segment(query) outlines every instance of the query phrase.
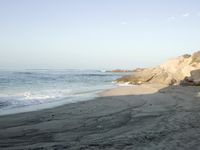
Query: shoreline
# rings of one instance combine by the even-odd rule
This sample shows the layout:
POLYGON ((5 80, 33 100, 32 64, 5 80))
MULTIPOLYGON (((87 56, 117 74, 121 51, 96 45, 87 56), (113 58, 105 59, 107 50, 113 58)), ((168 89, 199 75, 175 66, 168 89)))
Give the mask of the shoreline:
MULTIPOLYGON (((34 112, 41 111, 49 109, 53 109, 59 107, 61 107, 65 105, 69 105, 70 104, 83 102, 93 100, 99 97, 101 97, 102 96, 98 94, 101 93, 104 91, 110 89, 108 88, 104 88, 106 89, 98 90, 94 90, 97 92, 90 92, 91 96, 92 97, 82 97, 77 100, 72 100, 74 101, 70 100, 66 101, 64 97, 63 100, 59 100, 54 102, 55 101, 40 104, 27 106, 23 107, 17 107, 12 109, 2 110, 2 113, 0 110, 0 117, 3 116, 19 114, 24 113, 34 112)), ((117 87, 112 87, 115 88, 117 87)))
POLYGON ((200 146, 199 142, 200 134, 200 130, 199 126, 200 122, 200 104, 199 95, 200 87, 167 86, 148 84, 150 85, 146 85, 127 87, 119 87, 105 91, 102 96, 91 100, 68 104, 54 108, 31 112, 1 116, 0 119, 1 124, 0 125, 0 149, 4 150, 29 149, 67 149, 71 150, 82 149, 84 150, 89 149, 110 149, 114 150, 121 149, 167 149, 198 149, 200 146))
POLYGON ((99 93, 99 95, 104 97, 115 96, 132 95, 149 94, 157 92, 161 89, 167 87, 167 85, 159 84, 140 84, 142 85, 124 86, 120 86, 105 90, 104 91, 99 93))

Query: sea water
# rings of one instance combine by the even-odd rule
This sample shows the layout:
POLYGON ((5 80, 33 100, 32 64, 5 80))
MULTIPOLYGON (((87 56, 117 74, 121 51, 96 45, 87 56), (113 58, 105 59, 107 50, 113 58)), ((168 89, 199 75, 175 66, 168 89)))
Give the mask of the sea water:
POLYGON ((98 92, 116 86, 112 81, 120 77, 126 73, 117 73, 95 70, 43 70, 32 70, 10 71, 0 71, 0 115, 10 114, 23 112, 30 111, 34 111, 47 108, 54 107, 65 104, 88 100, 92 99, 96 97, 98 92))

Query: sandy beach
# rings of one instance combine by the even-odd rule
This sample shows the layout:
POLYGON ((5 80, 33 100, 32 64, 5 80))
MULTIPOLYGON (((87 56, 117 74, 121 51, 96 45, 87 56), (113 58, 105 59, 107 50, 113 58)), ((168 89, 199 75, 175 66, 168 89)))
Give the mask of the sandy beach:
POLYGON ((200 0, 168 0, 164 1, 154 0, 95 0, 0 0, 0 150, 200 150, 200 24, 200 0))
POLYGON ((4 116, 0 116, 0 149, 3 150, 29 149, 28 150, 36 149, 39 150, 48 149, 87 150, 96 150, 100 149, 113 150, 165 150, 186 150, 190 149, 195 150, 200 149, 200 99, 199 97, 200 87, 184 86, 167 86, 152 84, 147 85, 142 85, 126 87, 120 87, 102 92, 100 97, 94 100, 70 104, 55 108, 32 112, 4 116))

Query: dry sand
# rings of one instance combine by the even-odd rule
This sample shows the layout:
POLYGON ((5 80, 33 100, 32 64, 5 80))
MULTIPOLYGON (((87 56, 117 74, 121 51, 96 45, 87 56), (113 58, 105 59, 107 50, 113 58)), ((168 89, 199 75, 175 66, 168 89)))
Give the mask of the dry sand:
POLYGON ((199 87, 191 87, 171 86, 167 87, 159 85, 141 85, 143 86, 123 87, 112 89, 100 94, 102 96, 94 100, 71 104, 65 105, 60 107, 34 112, 3 116, 0 116, 0 150, 25 149, 35 149, 39 150, 46 149, 93 150, 103 149, 110 150, 192 150, 196 150, 200 149, 200 99, 199 95, 200 89, 199 87))

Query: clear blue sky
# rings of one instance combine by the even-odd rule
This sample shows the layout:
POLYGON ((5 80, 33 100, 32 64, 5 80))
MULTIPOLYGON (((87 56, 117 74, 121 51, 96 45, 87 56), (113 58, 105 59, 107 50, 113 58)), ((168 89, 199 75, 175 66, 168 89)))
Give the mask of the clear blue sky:
POLYGON ((157 65, 167 59, 185 53, 192 53, 200 48, 200 0, 0 0, 0 68, 67 68, 94 69, 131 68, 157 65))

